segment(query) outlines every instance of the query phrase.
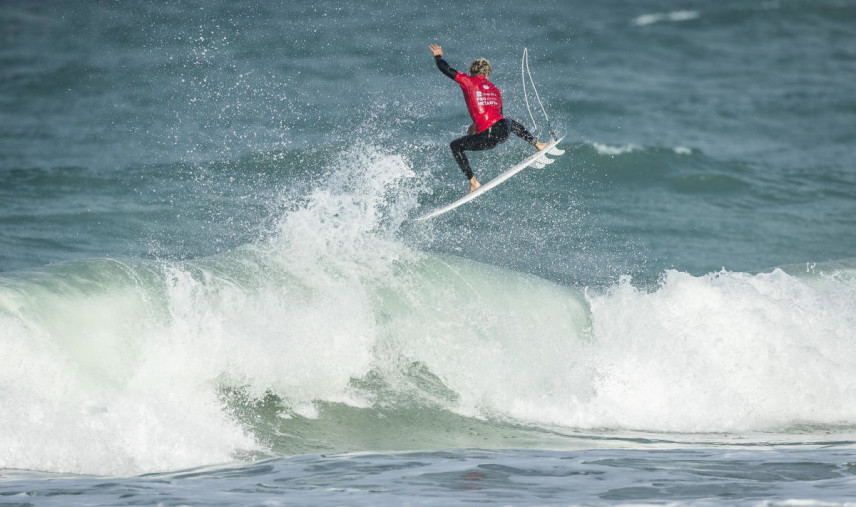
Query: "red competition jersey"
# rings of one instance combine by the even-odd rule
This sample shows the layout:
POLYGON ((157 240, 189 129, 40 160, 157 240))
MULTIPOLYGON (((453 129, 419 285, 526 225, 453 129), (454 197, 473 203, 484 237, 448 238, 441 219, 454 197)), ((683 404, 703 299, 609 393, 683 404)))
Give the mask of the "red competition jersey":
POLYGON ((499 120, 503 119, 501 92, 483 76, 479 75, 471 76, 458 72, 454 80, 461 86, 469 113, 479 133, 487 129, 499 120))

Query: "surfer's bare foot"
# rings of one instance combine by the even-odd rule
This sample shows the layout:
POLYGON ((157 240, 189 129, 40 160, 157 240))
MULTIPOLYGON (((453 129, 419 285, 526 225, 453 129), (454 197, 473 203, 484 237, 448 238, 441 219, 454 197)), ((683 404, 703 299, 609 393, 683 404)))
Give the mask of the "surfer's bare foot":
POLYGON ((470 182, 470 188, 468 193, 471 193, 478 189, 481 185, 476 179, 475 177, 474 177, 469 180, 470 182))
POLYGON ((538 151, 543 151, 548 145, 548 143, 538 142, 536 142, 535 145, 536 149, 540 150, 538 151))

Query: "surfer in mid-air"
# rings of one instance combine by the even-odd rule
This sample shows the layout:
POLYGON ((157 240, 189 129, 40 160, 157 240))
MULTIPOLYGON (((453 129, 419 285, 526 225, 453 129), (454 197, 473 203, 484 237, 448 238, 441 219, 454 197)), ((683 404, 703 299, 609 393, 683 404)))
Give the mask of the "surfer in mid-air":
POLYGON ((466 104, 473 122, 469 127, 466 135, 451 142, 450 147, 456 161, 470 183, 469 192, 473 192, 481 186, 474 175, 464 151, 479 151, 491 149, 507 140, 510 132, 527 141, 540 151, 549 145, 540 142, 521 124, 511 119, 503 118, 501 93, 488 79, 492 67, 487 59, 480 58, 472 62, 469 69, 470 74, 466 75, 451 68, 443 58, 442 47, 433 43, 429 47, 435 59, 436 64, 440 71, 460 85, 463 91, 466 104))

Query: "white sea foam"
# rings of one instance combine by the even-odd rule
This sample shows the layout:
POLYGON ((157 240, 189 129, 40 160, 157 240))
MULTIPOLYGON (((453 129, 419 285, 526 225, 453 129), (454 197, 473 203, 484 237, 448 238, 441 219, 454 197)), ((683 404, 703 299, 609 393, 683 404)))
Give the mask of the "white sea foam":
POLYGON ((641 148, 635 145, 630 144, 619 146, 612 146, 596 143, 592 143, 593 148, 594 147, 598 154, 602 155, 615 156, 633 152, 641 148))
POLYGON ((575 293, 521 280, 474 266, 461 275, 473 284, 473 294, 497 294, 480 302, 470 324, 456 328, 436 316, 450 314, 444 307, 424 319, 432 324, 423 330, 420 318, 406 324, 408 353, 430 365, 462 398, 458 410, 469 415, 499 415, 518 420, 581 428, 617 428, 663 432, 713 432, 769 430, 802 423, 847 424, 856 419, 856 381, 851 374, 856 366, 856 282, 853 278, 829 277, 805 280, 779 270, 757 275, 724 272, 698 277, 679 272, 667 272, 660 288, 651 292, 635 288, 625 279, 605 294, 589 296, 591 328, 575 293), (510 291, 517 304, 505 303, 502 297, 510 291))
MULTIPOLYGON (((614 146, 596 143, 592 143, 592 146, 599 155, 616 156, 635 152, 644 149, 637 145, 631 144, 627 144, 619 146, 614 146)), ((692 148, 678 146, 671 149, 675 154, 682 155, 689 155, 693 153, 692 148)))
POLYGON ((168 323, 153 317, 157 310, 144 294, 123 283, 86 286, 68 278, 68 283, 42 287, 32 283, 2 290, 2 341, 5 351, 0 376, 0 467, 7 467, 64 472, 112 473, 119 474, 227 461, 237 448, 255 448, 255 442, 226 418, 206 376, 200 374, 196 358, 186 359, 188 337, 179 335, 168 323))
POLYGON ((633 24, 637 26, 645 26, 665 21, 678 22, 691 20, 699 18, 700 14, 698 11, 681 10, 683 11, 674 11, 666 13, 656 13, 641 15, 634 19, 633 24))
POLYGON ((568 386, 579 396, 556 421, 570 425, 619 427, 665 431, 732 431, 777 428, 804 421, 827 424, 838 424, 856 421, 856 380, 850 373, 856 366, 856 284, 852 277, 826 277, 809 281, 778 271, 756 275, 724 272, 698 277, 674 271, 667 273, 660 288, 653 292, 640 291, 625 280, 606 294, 590 297, 593 325, 593 342, 586 355, 592 377, 584 386, 568 386))

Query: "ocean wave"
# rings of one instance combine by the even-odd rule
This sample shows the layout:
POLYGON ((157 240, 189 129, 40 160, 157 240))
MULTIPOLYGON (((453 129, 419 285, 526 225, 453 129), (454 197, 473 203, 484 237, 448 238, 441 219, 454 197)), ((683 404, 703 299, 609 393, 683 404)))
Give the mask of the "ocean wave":
POLYGON ((357 261, 345 272, 318 264, 311 272, 270 250, 255 247, 188 265, 146 265, 94 260, 55 267, 51 272, 1 282, 3 338, 7 351, 0 383, 3 406, 0 466, 62 472, 124 474, 228 461, 244 455, 273 455, 340 450, 429 448, 441 442, 450 447, 562 444, 555 431, 639 431, 671 433, 777 431, 799 425, 835 426, 853 424, 856 382, 852 381, 856 269, 836 267, 832 273, 816 266, 791 275, 780 269, 758 274, 721 272, 699 277, 668 271, 657 289, 637 289, 626 278, 604 293, 585 295, 534 277, 468 261, 411 252, 383 265, 357 261))
POLYGON ((527 274, 407 246, 398 233, 417 204, 420 186, 406 158, 363 147, 343 152, 303 198, 288 205, 265 239, 213 256, 182 262, 94 259, 0 277, 0 334, 5 351, 0 376, 0 467, 116 475, 187 467, 261 454, 337 450, 432 448, 439 442, 459 447, 539 445, 558 437, 545 428, 700 432, 767 430, 798 424, 853 424, 856 386, 853 380, 856 278, 853 264, 755 274, 723 272, 700 276, 669 270, 656 288, 638 288, 625 278, 605 290, 581 291, 527 274))

